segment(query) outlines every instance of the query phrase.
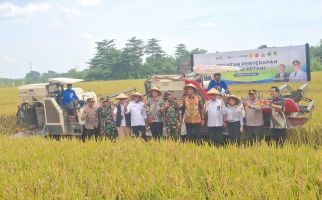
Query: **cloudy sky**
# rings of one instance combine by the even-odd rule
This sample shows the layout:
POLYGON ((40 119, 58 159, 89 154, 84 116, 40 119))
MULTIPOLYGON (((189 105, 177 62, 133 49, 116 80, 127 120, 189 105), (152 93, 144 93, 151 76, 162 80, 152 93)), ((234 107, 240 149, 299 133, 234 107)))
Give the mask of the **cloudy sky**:
POLYGON ((122 48, 126 40, 133 36, 146 40, 153 37, 161 39, 161 45, 168 54, 173 54, 175 46, 180 43, 185 43, 189 49, 198 47, 206 49, 210 52, 253 49, 263 44, 270 46, 277 46, 298 45, 308 43, 316 46, 322 38, 322 0, 273 0, 269 1, 251 0, 146 0, 69 0, 27 1, 23 0, 5 1, 0 1, 0 77, 9 77, 13 78, 22 77, 28 72, 30 63, 33 69, 42 72, 53 70, 59 72, 64 72, 78 65, 80 69, 87 68, 86 63, 95 52, 95 41, 106 39, 116 39, 118 47, 122 48))

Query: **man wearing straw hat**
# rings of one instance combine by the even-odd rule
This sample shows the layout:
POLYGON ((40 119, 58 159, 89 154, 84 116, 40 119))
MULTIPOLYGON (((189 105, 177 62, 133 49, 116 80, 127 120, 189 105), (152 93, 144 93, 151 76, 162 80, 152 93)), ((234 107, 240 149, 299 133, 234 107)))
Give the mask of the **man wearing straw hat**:
POLYGON ((125 108, 126 100, 129 98, 124 93, 120 93, 115 99, 119 100, 119 102, 117 106, 115 106, 114 111, 114 115, 119 138, 129 137, 131 134, 131 121, 130 115, 129 113, 125 113, 124 106, 125 108))
POLYGON ((127 105, 125 105, 125 111, 126 113, 130 113, 131 119, 131 124, 132 130, 136 137, 139 137, 140 133, 144 140, 147 140, 146 133, 145 123, 145 119, 147 118, 146 112, 145 105, 143 101, 143 97, 140 93, 136 92, 137 93, 133 93, 131 96, 132 101, 127 105))
POLYGON ((197 89, 193 84, 188 84, 184 86, 184 89, 185 93, 180 106, 184 109, 183 118, 185 122, 187 134, 186 136, 188 140, 192 139, 194 134, 198 134, 200 130, 200 127, 204 125, 204 121, 203 106, 202 100, 200 96, 196 95, 197 89))
POLYGON ((162 137, 163 131, 163 123, 162 114, 160 108, 160 106, 163 102, 161 97, 162 93, 157 87, 154 87, 149 90, 150 98, 149 97, 147 102, 148 114, 148 123, 149 123, 152 136, 154 138, 158 139, 162 137))
POLYGON ((223 145, 224 140, 223 135, 224 127, 224 115, 223 117, 224 102, 220 99, 216 97, 221 96, 220 92, 214 88, 211 88, 207 93, 210 98, 210 100, 206 102, 205 107, 205 111, 207 114, 207 122, 208 130, 211 142, 216 145, 223 145))

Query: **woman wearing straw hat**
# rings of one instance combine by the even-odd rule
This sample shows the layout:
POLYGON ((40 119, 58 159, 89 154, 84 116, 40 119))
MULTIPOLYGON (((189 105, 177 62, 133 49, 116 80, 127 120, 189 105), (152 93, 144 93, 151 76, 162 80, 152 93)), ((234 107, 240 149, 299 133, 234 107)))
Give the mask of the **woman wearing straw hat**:
POLYGON ((236 143, 240 144, 240 140, 241 132, 243 132, 243 126, 244 124, 242 110, 240 106, 240 102, 241 102, 239 98, 233 95, 228 95, 230 96, 226 96, 225 100, 227 105, 226 105, 224 109, 225 123, 227 127, 230 139, 230 141, 236 143))
POLYGON ((131 121, 130 115, 129 113, 125 113, 124 106, 125 108, 126 100, 129 98, 124 93, 120 93, 115 99, 119 100, 119 102, 117 106, 115 106, 114 111, 113 111, 119 138, 130 137, 131 133, 131 121))
POLYGON ((151 98, 148 98, 147 106, 148 110, 148 123, 149 123, 152 136, 154 138, 158 139, 162 137, 163 129, 163 123, 162 114, 160 108, 160 106, 163 102, 161 97, 162 93, 157 87, 153 87, 155 88, 151 88, 149 91, 151 98))
POLYGON ((117 132, 115 123, 113 117, 113 105, 109 98, 108 97, 104 97, 101 101, 101 105, 98 109, 98 115, 100 123, 100 135, 106 137, 107 137, 113 140, 117 138, 117 132))
POLYGON ((136 92, 137 93, 134 93, 129 97, 133 100, 127 105, 125 105, 125 111, 126 113, 130 113, 131 119, 131 124, 132 130, 136 137, 138 137, 141 133, 142 138, 147 141, 145 124, 145 120, 147 117, 146 112, 145 105, 143 102, 143 97, 140 93, 136 92))
POLYGON ((184 89, 185 93, 182 101, 182 105, 180 105, 184 111, 183 114, 183 118, 185 122, 187 134, 186 137, 190 140, 192 139, 194 135, 198 134, 200 130, 200 127, 204 125, 204 121, 203 106, 202 100, 200 96, 196 95, 197 89, 193 84, 188 84, 184 86, 184 89))
POLYGON ((224 140, 223 136, 224 126, 224 118, 223 114, 224 106, 224 102, 220 99, 216 97, 221 96, 220 92, 214 88, 211 88, 207 93, 210 98, 206 103, 205 106, 205 111, 207 114, 207 122, 208 130, 210 138, 212 144, 219 145, 223 145, 224 140))

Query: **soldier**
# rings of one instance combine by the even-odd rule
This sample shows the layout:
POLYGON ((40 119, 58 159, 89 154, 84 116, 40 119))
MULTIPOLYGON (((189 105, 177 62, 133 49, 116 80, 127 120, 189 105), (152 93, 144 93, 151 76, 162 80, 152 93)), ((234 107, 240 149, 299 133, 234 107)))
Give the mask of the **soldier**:
POLYGON ((100 135, 106 137, 107 137, 113 140, 116 139, 117 135, 117 131, 114 119, 113 118, 113 107, 114 107, 111 101, 106 97, 105 96, 102 100, 102 104, 101 105, 98 109, 98 115, 100 123, 100 135))
POLYGON ((182 122, 179 118, 179 115, 181 111, 178 106, 178 104, 174 96, 174 92, 172 91, 167 91, 165 95, 166 99, 161 105, 161 111, 163 114, 165 124, 167 133, 168 136, 176 140, 180 139, 181 137, 181 130, 182 122))

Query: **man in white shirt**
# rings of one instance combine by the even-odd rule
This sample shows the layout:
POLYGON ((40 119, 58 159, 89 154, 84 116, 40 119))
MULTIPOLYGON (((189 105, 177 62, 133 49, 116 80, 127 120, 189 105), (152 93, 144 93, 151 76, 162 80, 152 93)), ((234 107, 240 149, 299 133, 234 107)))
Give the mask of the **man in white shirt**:
POLYGON ((289 77, 289 81, 292 82, 306 82, 307 80, 307 73, 301 70, 301 65, 299 61, 298 60, 294 60, 292 63, 293 67, 293 72, 290 73, 289 77))
POLYGON ((132 130, 136 137, 138 137, 141 133, 142 138, 145 140, 147 139, 146 135, 145 120, 147 117, 145 105, 143 101, 143 96, 139 93, 137 92, 131 95, 131 97, 132 101, 127 105, 125 105, 125 113, 130 113, 131 119, 131 124, 132 130))
POLYGON ((217 95, 221 95, 219 91, 214 88, 210 89, 207 93, 210 98, 211 99, 207 101, 205 105, 205 112, 207 112, 208 122, 207 120, 208 131, 212 144, 217 145, 222 145, 224 141, 223 134, 224 126, 223 128, 224 122, 223 111, 224 105, 223 101, 221 99, 217 99, 217 95))

